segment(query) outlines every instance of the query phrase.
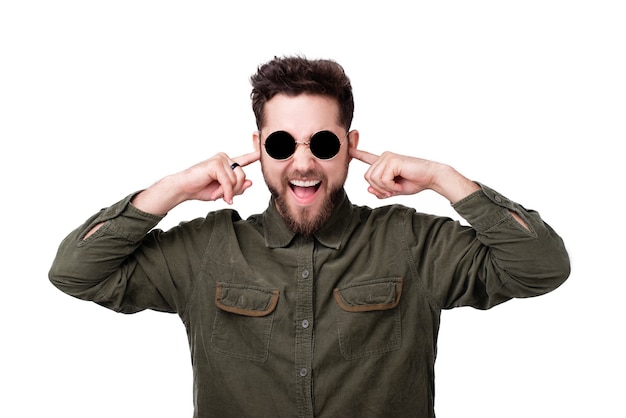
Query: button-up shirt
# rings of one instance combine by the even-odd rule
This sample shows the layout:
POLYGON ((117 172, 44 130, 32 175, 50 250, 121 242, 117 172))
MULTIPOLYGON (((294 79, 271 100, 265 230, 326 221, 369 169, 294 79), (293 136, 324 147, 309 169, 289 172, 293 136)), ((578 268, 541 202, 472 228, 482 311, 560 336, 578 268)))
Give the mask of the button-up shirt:
POLYGON ((195 417, 434 417, 434 367, 441 310, 466 305, 485 310, 511 298, 535 296, 556 289, 569 275, 569 258, 560 237, 537 215, 483 185, 478 191, 452 206, 471 226, 447 218, 423 214, 405 206, 393 205, 372 209, 351 204, 345 193, 327 223, 309 238, 295 234, 285 224, 272 201, 264 213, 242 220, 234 210, 220 210, 165 231, 154 229, 162 217, 140 211, 131 204, 132 195, 93 216, 63 241, 49 275, 52 282, 64 292, 128 314, 147 309, 178 313, 187 330, 193 364, 195 417), (513 218, 510 211, 519 214, 531 230, 527 230, 513 218), (84 240, 86 233, 102 221, 102 228, 84 240))

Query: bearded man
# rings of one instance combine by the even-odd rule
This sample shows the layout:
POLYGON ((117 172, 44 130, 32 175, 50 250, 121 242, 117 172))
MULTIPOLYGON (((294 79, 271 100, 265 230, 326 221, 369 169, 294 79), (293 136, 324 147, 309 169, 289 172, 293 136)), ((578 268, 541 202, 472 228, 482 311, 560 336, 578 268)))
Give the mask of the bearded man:
POLYGON ((342 67, 332 60, 310 60, 303 57, 282 57, 261 65, 252 77, 252 104, 258 130, 253 133, 251 153, 234 157, 221 153, 188 169, 166 177, 92 216, 64 240, 50 271, 50 279, 61 291, 126 314, 148 309, 177 313, 186 327, 192 356, 195 417, 434 417, 434 367, 441 310, 464 306, 487 309, 511 299, 540 295, 555 289, 570 275, 569 257, 561 239, 538 215, 484 185, 471 181, 448 165, 389 152, 378 155, 359 149, 359 132, 351 128, 354 106, 351 84, 342 67), (245 172, 259 162, 272 198, 266 211, 243 220, 234 210, 218 210, 164 232, 154 227, 173 208, 188 200, 232 202, 252 185, 245 172), (370 165, 365 176, 369 192, 382 199, 399 195, 412 195, 428 189, 448 200, 469 226, 445 217, 423 214, 401 204, 370 208, 351 204, 344 188, 349 166, 356 159, 370 165))

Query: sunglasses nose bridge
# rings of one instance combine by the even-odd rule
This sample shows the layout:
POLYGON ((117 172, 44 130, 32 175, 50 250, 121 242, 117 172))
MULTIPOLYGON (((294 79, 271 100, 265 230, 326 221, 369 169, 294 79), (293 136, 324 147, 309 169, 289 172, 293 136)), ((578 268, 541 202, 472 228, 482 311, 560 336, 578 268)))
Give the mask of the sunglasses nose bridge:
POLYGON ((291 163, 290 162, 291 169, 295 172, 305 173, 310 172, 315 169, 316 164, 316 159, 307 147, 298 147, 295 152, 290 159, 291 163))
POLYGON ((295 158, 301 158, 304 156, 307 160, 312 158, 315 157, 311 151, 310 145, 310 141, 306 141, 302 142, 294 141, 295 145, 294 153, 293 153, 292 157, 295 158), (301 149, 301 152, 299 152, 299 149, 301 149))

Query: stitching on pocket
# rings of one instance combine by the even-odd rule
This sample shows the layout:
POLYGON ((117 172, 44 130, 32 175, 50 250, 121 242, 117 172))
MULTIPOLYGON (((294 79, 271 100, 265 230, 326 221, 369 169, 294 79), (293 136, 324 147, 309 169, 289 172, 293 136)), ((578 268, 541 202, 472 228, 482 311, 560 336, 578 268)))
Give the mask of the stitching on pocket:
POLYGON ((334 291, 334 296, 338 304, 344 311, 351 312, 362 312, 382 310, 392 309, 396 307, 399 303, 402 291, 402 279, 400 278, 393 281, 385 280, 375 283, 368 283, 350 287, 362 287, 371 286, 377 284, 383 284, 390 283, 395 284, 394 289, 395 295, 394 299, 388 302, 369 304, 365 304, 351 305, 345 300, 341 294, 341 291, 349 288, 340 289, 335 287, 334 291))
POLYGON ((243 292, 247 289, 254 290, 257 294, 261 293, 266 294, 270 297, 265 309, 248 309, 244 307, 240 307, 236 305, 237 301, 231 304, 224 303, 223 294, 224 283, 218 281, 216 291, 215 302, 218 307, 224 311, 246 316, 259 317, 265 316, 273 312, 277 305, 279 297, 279 290, 274 290, 270 291, 250 288, 248 287, 234 287, 231 285, 228 286, 232 289, 236 288, 242 290, 242 295, 239 297, 244 297, 243 292))

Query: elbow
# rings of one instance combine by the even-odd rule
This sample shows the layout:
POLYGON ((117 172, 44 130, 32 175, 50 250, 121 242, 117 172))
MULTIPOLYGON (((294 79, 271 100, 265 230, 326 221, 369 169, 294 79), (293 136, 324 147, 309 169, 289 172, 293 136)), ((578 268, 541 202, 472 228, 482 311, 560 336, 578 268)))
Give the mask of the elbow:
POLYGON ((64 284, 65 278, 63 274, 62 275, 61 270, 58 265, 57 260, 55 260, 50 268, 48 272, 48 278, 51 283, 56 287, 58 288, 64 284))
POLYGON ((549 291, 554 290, 562 285, 569 277, 571 273, 571 264, 569 255, 562 240, 558 239, 559 245, 554 246, 553 250, 544 256, 546 263, 546 269, 547 275, 551 284, 549 291))
POLYGON ((52 285, 58 289, 65 293, 71 294, 71 285, 72 279, 66 274, 55 264, 53 264, 48 273, 48 278, 52 285))
POLYGON ((538 245, 533 253, 534 262, 529 261, 530 268, 533 272, 535 277, 539 278, 539 291, 537 295, 548 293, 560 287, 569 277, 571 273, 571 264, 569 255, 562 239, 553 231, 548 226, 548 231, 552 232, 546 238, 544 245, 538 245))
POLYGON ((557 289, 569 278, 571 271, 571 266, 569 257, 566 251, 564 250, 556 254, 554 253, 543 257, 543 262, 534 268, 532 283, 527 283, 529 289, 532 289, 528 296, 537 296, 549 293, 557 289))
POLYGON ((556 289, 562 285, 569 277, 571 272, 571 267, 568 256, 564 258, 564 259, 558 262, 554 263, 552 270, 549 274, 544 281, 548 285, 544 293, 550 292, 556 289))
POLYGON ((82 299, 89 299, 86 294, 88 287, 88 283, 84 280, 80 280, 80 275, 75 273, 69 266, 65 266, 61 263, 55 261, 50 269, 48 273, 48 278, 52 285, 64 293, 82 299))
POLYGON ((551 292, 557 289, 567 280, 570 275, 571 269, 569 257, 566 251, 551 251, 535 255, 522 261, 513 269, 502 272, 504 283, 502 290, 507 297, 518 298, 524 298, 540 296, 551 292))

